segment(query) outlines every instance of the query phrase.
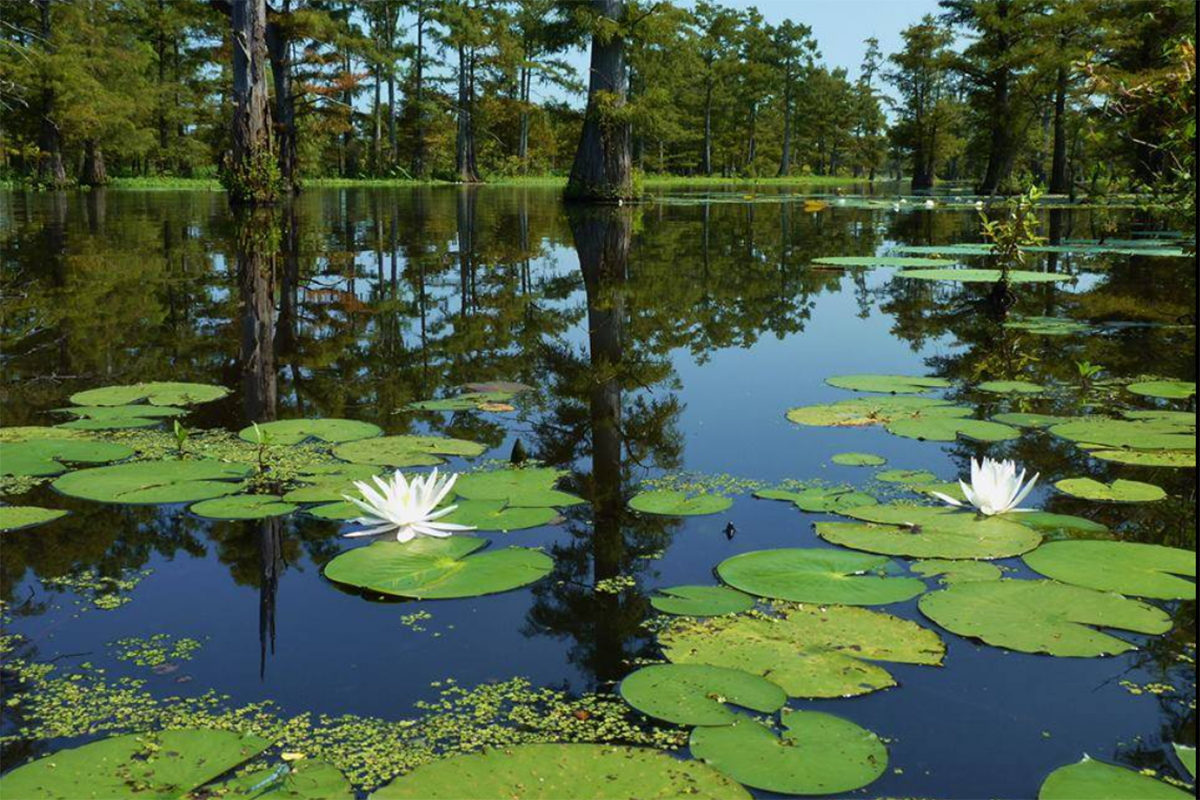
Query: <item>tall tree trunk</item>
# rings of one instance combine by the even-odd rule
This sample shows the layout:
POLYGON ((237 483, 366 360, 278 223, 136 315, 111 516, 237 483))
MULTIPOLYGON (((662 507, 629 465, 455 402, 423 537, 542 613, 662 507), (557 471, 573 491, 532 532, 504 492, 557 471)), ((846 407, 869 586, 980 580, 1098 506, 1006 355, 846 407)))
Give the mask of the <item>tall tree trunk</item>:
POLYGON ((702 165, 702 171, 707 176, 712 176, 712 106, 713 88, 710 81, 706 84, 704 114, 704 135, 702 165))
MULTIPOLYGON (((61 152, 61 139, 58 124, 54 121, 55 105, 55 92, 48 84, 42 88, 40 105, 38 179, 39 183, 56 187, 64 186, 67 182, 66 174, 61 152)), ((41 19, 41 39, 47 52, 52 52, 51 40, 52 30, 51 7, 50 0, 38 0, 41 19)))
POLYGON ((271 152, 270 116, 266 75, 266 0, 233 0, 231 14, 233 62, 232 88, 234 101, 232 159, 230 168, 234 173, 229 200, 235 203, 269 203, 275 201, 275 189, 267 168, 271 152))
MULTIPOLYGON (((566 192, 568 198, 595 201, 619 201, 633 196, 631 130, 629 124, 614 115, 623 109, 627 102, 628 79, 624 39, 617 32, 606 37, 592 36, 588 98, 584 123, 566 192)), ((624 16, 625 0, 591 0, 591 7, 594 13, 609 20, 615 26, 624 16)))
POLYGON ((374 87, 373 94, 373 119, 372 142, 372 173, 376 176, 381 175, 383 162, 382 158, 383 136, 382 103, 382 72, 380 64, 376 64, 373 68, 374 87))
POLYGON ((480 179, 476 168, 475 157, 473 111, 473 70, 474 52, 461 44, 458 48, 458 113, 456 143, 456 172, 460 181, 464 183, 477 183, 480 179))
MULTIPOLYGON (((531 71, 529 67, 522 67, 519 74, 520 87, 519 92, 520 111, 519 120, 519 135, 517 156, 524 169, 528 153, 530 118, 529 113, 529 108, 531 81, 531 71)), ((530 59, 531 55, 526 51, 526 60, 530 59)))
MULTIPOLYGON (((275 96, 275 127, 277 151, 277 161, 281 179, 285 192, 295 192, 299 189, 297 158, 297 141, 295 99, 292 86, 291 43, 282 24, 277 19, 267 23, 265 41, 270 62, 275 96)), ((285 4, 285 15, 289 7, 285 4)))
POLYGON ((157 7, 157 19, 158 27, 156 41, 157 73, 157 82, 159 93, 157 100, 157 120, 159 152, 157 162, 157 168, 160 175, 165 171, 166 163, 166 153, 168 146, 168 128, 163 93, 163 88, 166 82, 166 64, 165 5, 166 0, 158 0, 157 7))
POLYGON ((786 177, 790 175, 791 167, 792 119, 792 88, 790 79, 785 89, 784 104, 784 129, 781 159, 777 177, 786 177))
POLYGON ((1052 194, 1066 194, 1069 190, 1067 163, 1067 153, 1066 104, 1068 81, 1066 66, 1059 66, 1056 76, 1055 103, 1054 107, 1052 160, 1049 191, 1052 194))
POLYGON ((757 122, 758 110, 757 103, 753 103, 750 108, 748 138, 746 161, 747 170, 753 167, 757 153, 757 122))
MULTIPOLYGON (((989 109, 991 125, 989 151, 984 179, 978 189, 979 193, 989 195, 996 193, 1011 173, 1015 152, 1014 121, 1012 117, 1011 88, 1011 69, 1002 64, 991 76, 993 91, 989 109)), ((1003 0, 996 6, 1003 25, 1008 16, 1009 3, 1003 0)), ((1001 52, 1007 51, 1008 37, 1001 34, 998 44, 1001 52)))
POLYGON ((426 172, 425 158, 424 97, 424 30, 426 22, 424 2, 417 6, 416 33, 416 54, 414 62, 414 100, 416 109, 414 131, 414 142, 411 165, 411 169, 414 179, 424 179, 426 172))
POLYGON ((397 129, 397 113, 395 85, 395 77, 393 72, 389 71, 387 80, 388 116, 388 132, 389 166, 394 166, 397 162, 397 146, 398 142, 397 129))
POLYGON ((87 139, 84 143, 84 155, 81 172, 79 178, 79 184, 86 186, 102 186, 108 182, 103 154, 101 149, 94 139, 87 139))

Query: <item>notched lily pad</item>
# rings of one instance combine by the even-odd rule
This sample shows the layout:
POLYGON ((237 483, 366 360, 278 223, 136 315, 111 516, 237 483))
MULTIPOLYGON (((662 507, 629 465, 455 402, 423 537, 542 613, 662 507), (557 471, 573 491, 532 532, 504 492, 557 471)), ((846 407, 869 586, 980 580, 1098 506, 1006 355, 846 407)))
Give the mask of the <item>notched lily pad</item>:
POLYGON ((844 515, 862 521, 861 523, 823 522, 816 525, 816 533, 828 542, 860 550, 887 555, 926 558, 986 560, 1012 557, 1032 550, 1041 543, 1042 536, 1032 528, 1006 518, 979 518, 975 514, 944 507, 896 505, 878 505, 842 511, 844 515))
MULTIPOLYGON (((1000 270, 988 269, 905 269, 897 272, 896 277, 932 281, 948 281, 966 283, 982 283, 995 284, 1001 280, 1002 274, 1000 270)), ((1020 284, 1066 282, 1075 280, 1074 276, 1058 273, 1049 273, 1024 270, 1011 270, 1007 276, 1011 284, 1020 284)))
POLYGON ((460 439, 431 436, 397 435, 359 439, 341 444, 334 448, 333 453, 337 458, 353 463, 400 468, 437 465, 443 463, 443 456, 477 457, 488 450, 484 445, 460 439))
POLYGON ((914 562, 911 566, 912 571, 925 577, 938 577, 940 583, 948 585, 966 582, 1000 580, 1002 576, 1001 570, 991 563, 978 561, 937 559, 927 559, 914 562))
POLYGON ((1060 491, 1070 496, 1093 501, 1127 503, 1155 502, 1167 498, 1166 492, 1156 485, 1135 481, 1119 479, 1107 484, 1088 478, 1072 478, 1058 481, 1054 486, 1060 491))
POLYGON ((801 510, 810 513, 822 513, 837 512, 842 509, 871 505, 878 502, 872 495, 857 491, 849 487, 814 487, 797 491, 783 490, 760 490, 753 493, 756 498, 791 502, 801 510))
POLYGON ((925 376, 880 375, 863 374, 828 377, 825 382, 830 386, 856 391, 889 394, 920 394, 941 388, 950 388, 950 382, 940 378, 925 376))
POLYGON ((722 586, 684 585, 659 589, 657 593, 650 598, 651 605, 658 611, 674 615, 702 617, 739 613, 753 608, 755 603, 754 598, 742 592, 722 586))
POLYGON ((872 268, 909 268, 942 267, 949 263, 944 259, 938 259, 914 257, 844 256, 837 257, 821 257, 813 259, 811 264, 822 267, 874 269, 872 268))
POLYGON ((787 695, 779 686, 761 677, 740 670, 696 664, 660 664, 644 667, 628 675, 619 685, 620 695, 634 708, 649 716, 679 725, 695 726, 728 725, 737 721, 740 716, 725 706, 733 705, 764 713, 775 712, 787 702, 787 695))
POLYGON ((875 479, 883 482, 910 485, 928 484, 937 481, 937 477, 934 473, 923 470, 894 469, 876 473, 875 479))
POLYGON ((835 464, 843 466, 866 467, 882 466, 887 464, 887 459, 881 456, 868 453, 849 452, 837 454, 831 457, 831 462, 835 464))
POLYGON ((375 425, 355 420, 332 418, 321 419, 292 419, 260 423, 257 427, 248 426, 239 432, 239 437, 247 442, 259 444, 259 431, 272 445, 293 445, 312 440, 335 444, 376 437, 382 435, 382 429, 375 425))
POLYGON ((261 519, 287 515, 296 510, 296 506, 272 495, 236 495, 227 497, 221 497, 199 502, 190 507, 190 511, 198 516, 218 520, 244 520, 261 519))
POLYGON ((584 503, 584 499, 553 488, 559 479, 567 474, 563 471, 549 468, 523 467, 468 473, 459 477, 453 489, 458 495, 469 500, 501 501, 512 507, 534 508, 567 507, 584 503))
POLYGON ((1196 383, 1174 380, 1159 380, 1133 383, 1127 387, 1130 392, 1144 396, 1163 399, 1188 399, 1196 394, 1196 383))
POLYGON ((77 406, 120 406, 143 403, 159 406, 187 406, 215 401, 229 395, 229 390, 221 386, 182 382, 148 382, 130 385, 102 387, 77 393, 70 397, 70 401, 77 406))
POLYGON ((71 437, 67 438, 40 439, 0 442, 0 476, 29 477, 47 477, 61 474, 67 470, 67 463, 99 464, 122 460, 133 455, 133 450, 121 444, 71 437))
POLYGON ((237 493, 244 488, 244 480, 254 471, 248 465, 207 460, 164 460, 135 462, 80 470, 63 475, 54 481, 53 487, 64 494, 93 501, 126 504, 160 504, 199 501, 237 493))
POLYGON ((1183 800, 1193 795, 1154 778, 1126 768, 1095 760, 1086 756, 1080 762, 1057 769, 1049 775, 1039 790, 1038 800, 1111 800, 1116 797, 1122 800, 1183 800))
POLYGON ((0 507, 0 532, 9 532, 42 525, 65 516, 69 512, 58 509, 52 509, 30 506, 13 506, 5 505, 0 507))
POLYGON ((670 516, 694 516, 715 514, 726 510, 732 506, 732 500, 721 495, 704 493, 692 494, 674 490, 654 490, 639 493, 629 500, 629 507, 633 510, 648 514, 670 516))
POLYGON ((54 410, 61 413, 69 413, 77 418, 59 425, 60 428, 80 430, 115 430, 151 427, 160 424, 167 418, 182 416, 187 413, 187 409, 170 406, 157 406, 144 404, 114 406, 72 406, 54 410))
POLYGON ((523 507, 509 506, 504 500, 461 500, 455 503, 456 510, 439 520, 443 522, 472 526, 480 530, 495 531, 508 531, 528 529, 549 524, 559 516, 557 511, 551 507, 523 507))
POLYGON ((978 384, 975 388, 980 391, 996 394, 1005 394, 1028 395, 1043 393, 1047 389, 1040 384, 1022 380, 993 380, 978 384))
POLYGON ((890 560, 883 557, 831 549, 792 549, 754 551, 733 556, 717 565, 717 573, 724 582, 735 588, 756 596, 806 603, 857 605, 882 605, 909 600, 926 590, 924 584, 917 579, 886 577, 887 570, 894 566, 890 560))
POLYGON ((1117 541, 1062 541, 1049 543, 1024 556, 1024 561, 1037 572, 1058 581, 1099 590, 1150 598, 1195 600, 1196 552, 1151 544, 1117 541))

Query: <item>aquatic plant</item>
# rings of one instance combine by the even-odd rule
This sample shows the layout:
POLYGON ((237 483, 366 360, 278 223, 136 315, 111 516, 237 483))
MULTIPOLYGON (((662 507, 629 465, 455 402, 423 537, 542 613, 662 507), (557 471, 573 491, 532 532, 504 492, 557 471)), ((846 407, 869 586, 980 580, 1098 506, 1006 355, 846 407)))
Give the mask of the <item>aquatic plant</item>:
POLYGON ((395 471, 390 481, 373 476, 374 482, 382 494, 365 481, 356 481, 354 485, 365 500, 343 494, 344 499, 366 512, 355 522, 368 528, 348 533, 347 537, 374 536, 395 531, 397 541, 403 543, 411 541, 419 535, 444 538, 459 532, 474 530, 474 526, 440 521, 442 517, 454 512, 458 506, 437 507, 452 490, 458 477, 457 473, 440 477, 436 468, 426 477, 415 476, 409 481, 399 469, 395 471))
MULTIPOLYGON (((971 459, 971 485, 960 480, 960 485, 968 503, 984 516, 992 516, 1006 513, 1030 511, 1018 507, 1034 488, 1040 474, 1036 474, 1025 483, 1026 469, 1017 475, 1015 461, 1000 461, 984 458, 982 463, 971 459)), ((965 507, 963 502, 940 492, 931 492, 932 495, 955 507, 965 507)))

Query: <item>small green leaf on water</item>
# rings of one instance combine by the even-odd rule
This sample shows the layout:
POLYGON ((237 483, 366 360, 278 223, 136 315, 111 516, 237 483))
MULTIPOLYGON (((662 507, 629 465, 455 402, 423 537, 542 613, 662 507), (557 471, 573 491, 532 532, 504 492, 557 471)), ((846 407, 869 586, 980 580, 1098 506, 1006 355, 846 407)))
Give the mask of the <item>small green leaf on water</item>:
POLYGON ((890 560, 884 557, 831 549, 804 549, 794 548, 746 552, 727 559, 717 566, 717 573, 724 582, 737 589, 761 597, 805 603, 860 605, 883 605, 912 599, 925 590, 924 584, 917 579, 885 577, 882 573, 892 566, 890 560))
POLYGON ((1054 486, 1060 491, 1070 496, 1093 501, 1128 503, 1155 502, 1167 498, 1166 492, 1156 485, 1135 481, 1119 479, 1107 484, 1088 478, 1073 478, 1058 481, 1054 486))
POLYGON ((875 479, 883 482, 910 485, 928 484, 937 480, 937 476, 929 471, 918 470, 894 469, 876 473, 875 479))
POLYGON ((8 532, 41 525, 65 516, 69 512, 58 509, 51 509, 29 506, 11 506, 5 505, 0 507, 0 532, 8 532))
POLYGON ((629 500, 629 507, 633 510, 648 514, 670 516, 694 516, 715 514, 726 510, 732 506, 732 501, 726 497, 714 494, 688 494, 682 491, 668 490, 653 490, 639 493, 629 500))
POLYGON ((1196 383, 1174 380, 1160 380, 1133 383, 1127 387, 1130 392, 1144 396, 1165 399, 1186 399, 1196 394, 1196 383))
POLYGON ((891 394, 921 394, 940 388, 950 388, 950 382, 940 378, 923 376, 881 375, 846 375, 827 378, 826 383, 831 386, 855 391, 891 394))
POLYGON ((650 599, 651 605, 660 612, 677 615, 703 617, 737 613, 751 609, 755 603, 754 598, 742 592, 721 586, 684 585, 659 589, 650 599))
POLYGON ((978 384, 975 388, 984 392, 999 394, 1038 394, 1045 391, 1045 387, 1039 384, 1021 380, 994 380, 978 384))
POLYGON ((287 515, 295 511, 297 507, 276 495, 238 495, 201 501, 192 505, 190 511, 200 517, 222 520, 239 520, 260 519, 287 515))
POLYGON ((369 423, 346 419, 326 418, 322 419, 293 419, 259 423, 255 426, 249 426, 239 431, 239 437, 245 441, 255 444, 259 443, 258 433, 268 436, 271 443, 277 445, 293 445, 312 440, 335 444, 380 436, 383 430, 377 426, 369 423))
POLYGON ((843 466, 868 467, 885 465, 888 462, 886 458, 874 454, 854 452, 835 454, 831 459, 832 463, 843 466))
POLYGON ((727 707, 726 703, 764 713, 775 712, 787 702, 787 695, 779 686, 761 677, 740 670, 696 664, 660 664, 644 667, 628 675, 619 685, 619 693, 631 706, 649 716, 675 724, 693 726, 728 725, 737 721, 740 717, 727 707))

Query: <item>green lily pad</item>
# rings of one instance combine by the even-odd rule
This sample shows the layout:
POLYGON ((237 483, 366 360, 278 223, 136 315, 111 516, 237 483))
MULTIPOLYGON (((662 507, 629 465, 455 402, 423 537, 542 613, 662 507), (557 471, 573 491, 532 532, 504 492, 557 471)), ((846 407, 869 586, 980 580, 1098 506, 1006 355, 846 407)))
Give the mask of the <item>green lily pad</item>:
POLYGON ((960 437, 983 442, 997 442, 1019 438, 1020 431, 1010 426, 991 421, 948 416, 939 414, 905 419, 897 419, 886 426, 889 432, 900 437, 929 441, 951 442, 960 437))
POLYGON ((486 446, 465 440, 431 436, 397 435, 361 439, 343 443, 334 448, 333 453, 337 458, 353 463, 398 468, 436 465, 443 462, 442 456, 476 457, 486 452, 486 446))
POLYGON ((305 509, 305 513, 316 518, 334 521, 350 521, 363 516, 363 510, 349 501, 336 501, 305 509))
POLYGON ((912 571, 925 577, 938 577, 940 583, 948 585, 965 582, 1001 580, 1002 571, 994 565, 987 562, 963 560, 926 559, 914 562, 911 566, 912 571))
POLYGON ((934 493, 945 495, 965 504, 969 504, 961 485, 959 482, 938 482, 917 484, 907 487, 912 491, 927 496, 940 502, 944 502, 941 498, 937 498, 934 493))
POLYGON ((446 411, 451 412, 488 410, 491 405, 506 404, 517 394, 511 391, 490 391, 470 392, 447 398, 421 401, 410 403, 407 408, 414 410, 429 411, 446 411))
POLYGON ((58 509, 52 509, 30 506, 11 506, 5 505, 0 507, 0 532, 8 532, 42 525, 65 516, 69 512, 58 509))
POLYGON ((834 387, 856 391, 890 394, 920 394, 939 388, 950 388, 950 382, 939 378, 923 376, 875 375, 854 375, 836 376, 825 379, 827 384, 834 387))
POLYGON ((114 406, 75 406, 56 409, 57 412, 73 414, 77 419, 63 423, 58 427, 80 430, 113 430, 151 427, 162 423, 164 418, 181 416, 187 413, 187 409, 170 406, 156 406, 144 404, 114 406))
POLYGON ((937 634, 911 621, 867 609, 838 605, 826 607, 808 605, 784 607, 779 617, 741 615, 714 617, 703 620, 679 619, 658 635, 665 656, 674 663, 694 663, 738 669, 770 679, 793 697, 824 698, 859 696, 897 685, 892 675, 876 662, 888 662, 935 666, 942 664, 946 648, 937 634))
POLYGON ((674 615, 704 617, 739 613, 753 608, 756 600, 744 593, 722 586, 684 585, 660 589, 650 600, 652 606, 658 611, 674 615))
POLYGON ((883 482, 909 485, 926 484, 937 481, 937 476, 931 472, 923 470, 892 469, 875 474, 875 479, 883 482))
POLYGON ((555 508, 545 507, 520 507, 508 506, 503 500, 462 500, 456 502, 456 510, 439 521, 471 526, 480 530, 495 531, 508 531, 534 528, 549 524, 559 516, 555 508))
POLYGON ((27 440, 12 442, 0 442, 0 476, 31 477, 47 477, 61 474, 67 470, 65 463, 82 463, 95 464, 121 460, 133 455, 134 451, 124 445, 81 438, 63 438, 59 439, 27 440))
POLYGON ((463 536, 446 538, 419 538, 409 542, 380 541, 342 553, 327 564, 323 574, 332 581, 382 594, 425 599, 444 599, 479 596, 503 592, 530 584, 549 574, 553 567, 552 559, 540 551, 527 548, 507 547, 474 554, 489 543, 485 539, 463 536))
POLYGON ((1147 634, 1160 634, 1172 629, 1171 618, 1161 609, 1111 593, 1045 580, 1006 580, 962 583, 923 596, 919 602, 920 611, 936 623, 958 635, 979 639, 991 645, 1018 651, 1068 657, 1090 657, 1119 654, 1134 649, 1135 645, 1089 626, 1111 628, 1147 634))
POLYGON ((816 525, 816 533, 828 542, 859 550, 887 555, 920 558, 987 560, 1012 557, 1032 550, 1041 543, 1041 535, 1031 528, 1006 518, 980 518, 973 514, 946 507, 891 505, 879 505, 847 510, 841 513, 863 522, 859 523, 823 522, 816 525))
POLYGON ((752 720, 742 721, 730 726, 697 728, 692 733, 689 746, 693 754, 746 786, 776 793, 794 795, 825 795, 849 792, 872 783, 886 771, 888 763, 887 748, 874 733, 842 718, 820 712, 787 710, 781 714, 782 736, 776 736, 771 730, 752 720))
POLYGON ((660 664, 644 667, 628 675, 619 685, 619 692, 626 702, 646 715, 678 725, 697 726, 728 725, 738 721, 739 715, 727 708, 727 703, 764 713, 771 713, 781 708, 787 701, 787 694, 777 685, 764 678, 739 670, 695 664, 660 664))
POLYGON ((58 752, 17 768, 0 779, 0 790, 6 798, 70 800, 81 798, 165 798, 180 797, 254 757, 270 746, 270 742, 256 736, 228 731, 192 729, 180 729, 151 733, 116 736, 58 752))
POLYGON ((1195 780, 1197 771, 1196 748, 1182 745, 1175 743, 1173 748, 1177 756, 1192 779, 1195 780))
POLYGON ((975 388, 980 391, 998 394, 1039 394, 1046 390, 1044 386, 1032 382, 1020 380, 994 380, 978 384, 975 388))
POLYGON ((1077 516, 1035 511, 1004 516, 1036 530, 1046 536, 1071 536, 1082 535, 1091 537, 1102 536, 1109 533, 1107 526, 1089 519, 1077 516))
POLYGON ((163 460, 136 462, 86 469, 68 473, 53 481, 54 488, 66 495, 101 502, 129 504, 151 504, 182 503, 209 499, 237 493, 244 488, 244 481, 254 470, 248 465, 207 460, 163 460))
POLYGON ((1194 795, 1166 783, 1126 768, 1098 761, 1085 756, 1081 762, 1057 769, 1049 775, 1039 790, 1038 800, 1183 800, 1194 795))
POLYGON ((295 487, 284 494, 283 500, 292 503, 330 503, 342 501, 345 496, 358 496, 356 482, 369 481, 380 472, 379 468, 372 465, 348 464, 319 464, 300 471, 297 478, 306 485, 295 487))
POLYGON ((1088 478, 1072 478, 1058 481, 1055 485, 1058 490, 1073 497, 1095 501, 1132 503, 1161 501, 1167 497, 1166 492, 1158 486, 1142 482, 1119 479, 1107 484, 1088 478))
POLYGON ((896 252, 916 254, 950 256, 979 256, 991 254, 994 246, 988 243, 959 243, 957 244, 935 245, 906 245, 895 248, 896 252))
POLYGON ((1024 556, 1024 560, 1034 571, 1060 582, 1128 595, 1160 599, 1176 599, 1195 600, 1196 553, 1181 549, 1150 544, 1116 541, 1061 541, 1049 543, 1024 556), (1192 577, 1191 582, 1178 575, 1192 577))
POLYGON ((968 408, 950 405, 947 401, 933 398, 904 396, 854 398, 834 403, 793 408, 787 412, 787 418, 797 424, 821 427, 862 427, 874 425, 887 425, 899 420, 924 418, 929 416, 948 417, 968 417, 973 411, 968 408))
POLYGON ((149 382, 131 385, 102 387, 77 393, 70 397, 70 401, 77 406, 121 406, 140 403, 147 403, 157 406, 185 406, 205 403, 220 399, 229 394, 229 390, 220 386, 180 382, 149 382))
POLYGON ((887 463, 887 459, 878 455, 866 453, 849 452, 832 455, 831 462, 838 465, 844 466, 867 467, 882 466, 887 463))
POLYGON ((189 511, 201 517, 220 520, 241 520, 260 519, 287 515, 296 510, 297 506, 283 501, 281 497, 270 495, 236 495, 227 497, 221 497, 202 501, 191 506, 189 511))
POLYGON ((212 797, 253 798, 257 800, 352 800, 356 797, 353 788, 341 771, 324 761, 306 758, 287 765, 286 773, 270 767, 245 774, 226 782, 211 787, 212 797))
POLYGON ((1127 388, 1132 393, 1144 396, 1165 399, 1186 399, 1196 395, 1196 383, 1174 380, 1161 380, 1159 381, 1149 381, 1130 384, 1127 388))
POLYGON ((1029 428, 1040 429, 1068 422, 1071 418, 1055 415, 1024 412, 1007 412, 998 414, 992 417, 993 421, 1022 428, 1029 428))
POLYGON ((20 442, 34 440, 57 439, 90 439, 87 435, 81 432, 60 427, 36 426, 12 426, 0 428, 0 443, 20 442))
POLYGON ((462 800, 466 787, 472 800, 607 800, 611 798, 637 798, 641 800, 676 800, 682 796, 699 800, 750 800, 751 796, 737 783, 699 761, 681 760, 661 750, 594 744, 520 744, 446 758, 422 765, 372 793, 371 800, 462 800))
POLYGON ((746 552, 729 558, 717 565, 717 573, 724 582, 737 589, 757 596, 803 603, 862 605, 882 605, 909 600, 925 591, 925 585, 917 579, 885 577, 882 573, 893 565, 887 558, 837 550, 792 548, 746 552))
POLYGON ((239 433, 239 438, 254 444, 259 443, 258 430, 272 445, 293 445, 312 440, 335 444, 381 436, 382 429, 370 423, 346 419, 330 418, 321 419, 293 419, 260 423, 256 430, 254 426, 243 428, 239 433))
POLYGON ((643 513, 668 516, 691 516, 715 514, 726 510, 732 506, 732 501, 728 498, 720 495, 703 493, 697 494, 688 494, 682 491, 668 490, 656 490, 639 493, 629 500, 629 508, 643 513))
POLYGON ((1086 323, 1067 318, 1039 316, 1033 316, 1005 322, 1003 327, 1019 330, 1036 335, 1062 336, 1087 333, 1092 331, 1093 327, 1086 323))
POLYGON ((843 257, 822 257, 813 259, 811 263, 818 266, 845 268, 910 268, 941 267, 947 264, 947 260, 915 257, 882 257, 872 256, 868 257, 847 256, 843 257))
POLYGON ((1110 462, 1138 466, 1174 468, 1196 468, 1196 454, 1194 450, 1181 451, 1169 450, 1093 450, 1088 453, 1091 457, 1110 462))
POLYGON ((847 487, 813 487, 798 491, 782 490, 760 490, 754 493, 755 498, 791 502, 801 510, 810 513, 821 513, 836 512, 842 509, 870 505, 878 502, 873 496, 847 487))
POLYGON ((477 472, 461 475, 456 482, 454 490, 460 497, 471 500, 501 501, 510 506, 532 508, 567 507, 584 503, 583 499, 571 494, 554 489, 554 485, 565 475, 564 471, 548 468, 523 467, 477 472))
POLYGON ((1189 431, 1186 426, 1163 419, 1129 419, 1123 420, 1100 417, 1089 417, 1049 427, 1049 432, 1053 435, 1076 442, 1090 449, 1177 450, 1195 450, 1196 442, 1194 428, 1189 431))
MULTIPOLYGON (((927 269, 901 270, 895 273, 897 277, 932 281, 950 281, 966 283, 984 283, 995 284, 1001 280, 1002 274, 1000 270, 986 269, 951 269, 927 269)), ((1049 273, 1024 270, 1011 270, 1008 276, 1010 284, 1020 284, 1062 282, 1074 280, 1073 276, 1059 273, 1049 273)))

